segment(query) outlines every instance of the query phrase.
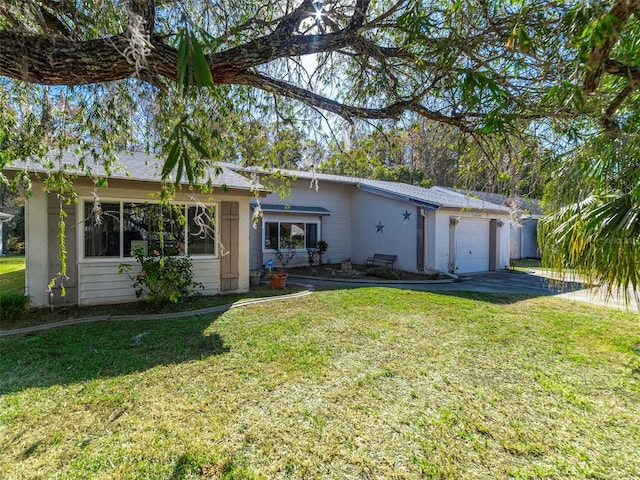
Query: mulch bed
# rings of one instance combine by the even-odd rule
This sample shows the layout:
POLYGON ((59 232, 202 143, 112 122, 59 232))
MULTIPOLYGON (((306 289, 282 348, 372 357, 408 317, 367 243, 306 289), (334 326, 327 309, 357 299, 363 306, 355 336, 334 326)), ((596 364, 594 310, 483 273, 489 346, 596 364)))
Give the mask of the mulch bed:
POLYGON ((384 267, 369 267, 362 265, 352 265, 352 271, 341 271, 341 264, 322 264, 324 265, 294 267, 286 270, 290 275, 299 276, 305 276, 325 278, 363 279, 380 280, 430 280, 447 279, 448 277, 437 274, 423 274, 384 267))

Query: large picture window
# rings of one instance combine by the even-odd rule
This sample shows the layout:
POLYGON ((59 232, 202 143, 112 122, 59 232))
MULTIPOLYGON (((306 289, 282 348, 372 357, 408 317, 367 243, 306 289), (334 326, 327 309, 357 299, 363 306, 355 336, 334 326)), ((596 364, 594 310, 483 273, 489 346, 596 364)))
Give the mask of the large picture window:
POLYGON ((86 202, 84 214, 84 232, 85 256, 120 256, 120 203, 103 203, 99 206, 92 202, 86 202))
POLYGON ((275 250, 283 248, 304 249, 317 247, 319 228, 319 222, 275 222, 265 221, 264 226, 264 244, 263 246, 265 250, 275 250))
POLYGON ((84 235, 85 257, 130 257, 134 248, 141 248, 146 252, 157 252, 166 255, 215 255, 214 207, 182 205, 164 205, 148 203, 134 203, 130 202, 106 203, 84 202, 84 235))

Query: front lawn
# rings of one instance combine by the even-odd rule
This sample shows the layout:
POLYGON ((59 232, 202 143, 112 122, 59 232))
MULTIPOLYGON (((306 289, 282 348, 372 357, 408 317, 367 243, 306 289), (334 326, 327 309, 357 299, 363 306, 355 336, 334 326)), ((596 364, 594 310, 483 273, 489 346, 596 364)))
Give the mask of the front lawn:
POLYGON ((242 293, 207 296, 196 296, 187 298, 177 303, 156 303, 148 301, 142 301, 120 304, 112 304, 93 306, 57 306, 53 308, 46 307, 29 309, 17 318, 6 320, 0 314, 0 330, 10 330, 39 325, 50 324, 73 319, 108 316, 113 317, 134 315, 139 316, 146 316, 160 314, 188 312, 263 299, 267 297, 287 295, 306 291, 306 287, 289 282, 285 290, 274 290, 263 284, 251 287, 250 291, 242 293))
POLYGON ((388 479, 531 478, 584 478, 623 479, 640 478, 640 324, 638 315, 555 299, 469 293, 452 295, 379 288, 322 291, 300 299, 253 305, 205 317, 150 321, 86 324, 0 340, 0 470, 6 478, 266 478, 382 478, 388 479))
POLYGON ((0 259, 0 292, 12 290, 23 292, 25 287, 25 256, 2 256, 0 259))

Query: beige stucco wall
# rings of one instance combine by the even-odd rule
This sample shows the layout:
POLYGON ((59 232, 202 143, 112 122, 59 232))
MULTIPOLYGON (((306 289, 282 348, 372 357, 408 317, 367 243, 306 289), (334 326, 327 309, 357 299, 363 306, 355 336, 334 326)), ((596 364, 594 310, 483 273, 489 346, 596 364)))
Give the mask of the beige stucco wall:
POLYGON ((36 306, 44 306, 49 304, 48 284, 50 279, 48 275, 49 250, 48 219, 47 195, 39 185, 34 185, 31 194, 25 206, 25 258, 27 266, 25 277, 25 292, 31 299, 31 303, 36 306))
MULTIPOLYGON (((126 274, 117 274, 120 263, 131 263, 134 273, 137 265, 134 259, 117 257, 103 258, 85 258, 82 222, 85 201, 94 201, 94 188, 81 180, 76 186, 79 201, 70 208, 75 209, 76 224, 67 224, 68 243, 75 244, 74 255, 69 257, 67 267, 71 283, 77 287, 77 304, 82 305, 109 304, 136 301, 135 293, 131 286, 132 282, 126 274)), ((27 200, 26 215, 26 232, 27 292, 34 306, 48 306, 50 301, 47 285, 51 279, 51 265, 59 270, 58 251, 58 241, 51 224, 53 220, 47 211, 47 197, 56 193, 48 194, 42 191, 41 185, 34 183, 33 196, 27 200)), ((217 206, 216 211, 219 216, 219 206, 222 201, 238 202, 240 207, 239 232, 239 256, 238 265, 239 275, 237 292, 247 291, 249 287, 249 203, 250 193, 238 190, 225 192, 216 188, 211 194, 199 194, 187 190, 175 196, 175 203, 192 203, 196 201, 217 206)), ((101 202, 120 201, 153 202, 150 194, 157 193, 157 184, 147 182, 127 181, 110 181, 109 187, 95 191, 101 202)), ((220 293, 220 254, 213 256, 192 256, 195 281, 204 284, 203 294, 212 295, 220 293)))

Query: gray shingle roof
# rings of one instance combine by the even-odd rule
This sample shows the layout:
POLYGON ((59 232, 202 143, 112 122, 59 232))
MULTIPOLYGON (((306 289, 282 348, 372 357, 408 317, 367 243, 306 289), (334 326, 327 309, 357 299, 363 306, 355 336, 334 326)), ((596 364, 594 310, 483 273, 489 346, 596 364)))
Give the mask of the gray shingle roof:
POLYGON ((543 215, 543 213, 540 200, 532 199, 520 196, 511 197, 496 193, 491 193, 473 190, 455 190, 448 187, 440 187, 438 188, 449 190, 453 192, 476 198, 507 207, 512 207, 515 201, 515 207, 521 212, 526 215, 543 215))
MULTIPOLYGON (((139 152, 117 152, 119 166, 112 166, 108 176, 100 160, 94 160, 94 156, 86 152, 76 153, 71 151, 57 152, 49 152, 45 160, 31 159, 16 162, 11 166, 6 166, 4 170, 22 170, 46 173, 63 169, 70 173, 76 173, 81 176, 86 176, 88 168, 93 176, 104 176, 114 179, 125 179, 159 183, 161 179, 162 167, 164 159, 156 155, 139 152), (81 168, 84 161, 85 168, 81 168)), ((221 164, 221 171, 219 175, 212 169, 207 173, 211 179, 211 184, 215 187, 226 187, 232 189, 250 190, 263 188, 259 185, 256 185, 244 176, 230 169, 225 164, 221 164)), ((101 150, 95 149, 95 157, 99 159, 101 150)), ((181 183, 188 184, 184 174, 181 183)))
MULTIPOLYGON (((312 171, 302 171, 279 169, 268 171, 258 169, 259 173, 268 174, 276 172, 287 177, 294 177, 298 179, 316 180, 322 182, 353 185, 369 192, 390 195, 400 200, 407 201, 430 208, 436 208, 440 207, 462 209, 469 208, 479 210, 499 212, 510 212, 508 207, 439 187, 426 188, 397 182, 384 181, 330 174, 320 173, 312 171)), ((257 169, 250 167, 242 167, 231 164, 225 164, 230 168, 239 171, 252 172, 257 169)))
POLYGON ((454 192, 447 192, 439 187, 426 188, 402 183, 373 180, 366 180, 366 184, 372 184, 411 198, 421 199, 426 201, 443 207, 461 209, 465 209, 469 208, 479 210, 508 212, 509 208, 480 199, 458 194, 454 192))

